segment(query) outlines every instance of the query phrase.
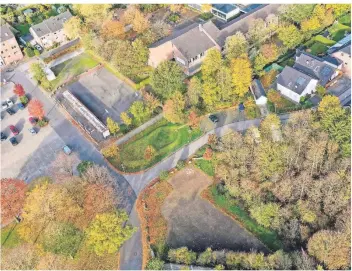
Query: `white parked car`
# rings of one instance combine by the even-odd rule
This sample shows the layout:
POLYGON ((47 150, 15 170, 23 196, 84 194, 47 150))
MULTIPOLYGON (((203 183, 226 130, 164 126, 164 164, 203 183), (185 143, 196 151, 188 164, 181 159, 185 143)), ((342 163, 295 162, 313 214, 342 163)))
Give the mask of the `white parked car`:
POLYGON ((2 108, 2 110, 4 110, 8 108, 8 106, 7 102, 2 102, 2 106, 1 104, 2 108))
POLYGON ((42 47, 40 45, 36 44, 34 46, 38 51, 42 51, 42 47))
POLYGON ((12 100, 8 98, 6 101, 6 102, 8 106, 8 107, 12 107, 14 104, 12 100))

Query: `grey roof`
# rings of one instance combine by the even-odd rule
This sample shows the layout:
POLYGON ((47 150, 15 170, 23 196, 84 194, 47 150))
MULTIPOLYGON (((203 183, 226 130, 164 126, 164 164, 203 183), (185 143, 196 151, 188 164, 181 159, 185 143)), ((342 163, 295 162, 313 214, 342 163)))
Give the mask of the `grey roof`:
POLYGON ((14 34, 12 33, 8 24, 3 24, 5 25, 2 25, 0 29, 0 32, 1 36, 0 34, 1 39, 0 41, 3 42, 10 39, 14 38, 14 34))
POLYGON ((289 66, 286 66, 283 70, 279 75, 277 81, 277 83, 287 88, 300 95, 304 90, 309 83, 313 78, 306 74, 300 71, 289 66))
POLYGON ((301 71, 309 75, 314 78, 318 79, 320 84, 325 86, 335 72, 335 68, 334 68, 328 64, 324 63, 323 59, 317 57, 312 55, 305 52, 301 52, 299 51, 296 55, 296 61, 293 67, 296 69, 301 71))
POLYGON ((182 54, 188 60, 198 55, 215 46, 217 45, 207 36, 207 35, 204 31, 200 29, 200 26, 194 28, 186 33, 176 38, 172 41, 173 44, 182 54))
POLYGON ((324 57, 323 56, 323 60, 326 62, 328 62, 335 66, 338 66, 343 63, 342 62, 341 60, 329 55, 328 55, 324 57))
POLYGON ((232 4, 212 4, 212 7, 217 10, 225 14, 227 14, 234 10, 238 8, 236 5, 232 4))
POLYGON ((60 46, 42 54, 40 56, 41 59, 44 59, 52 56, 66 50, 67 49, 78 44, 80 42, 80 38, 76 38, 76 39, 70 41, 60 46))
POLYGON ((36 34, 40 37, 54 32, 62 29, 63 27, 64 22, 72 17, 71 13, 69 11, 65 11, 65 12, 58 15, 50 18, 38 24, 34 25, 31 27, 36 34))
POLYGON ((245 12, 246 13, 247 13, 253 10, 254 9, 255 9, 262 5, 263 4, 251 4, 249 5, 244 6, 246 7, 241 8, 241 11, 245 12))
POLYGON ((263 96, 266 97, 266 94, 264 88, 262 84, 259 79, 254 79, 252 82, 251 88, 256 99, 258 99, 263 96))
POLYGON ((21 39, 25 42, 29 42, 33 40, 33 36, 29 33, 28 34, 21 36, 20 39, 21 39))

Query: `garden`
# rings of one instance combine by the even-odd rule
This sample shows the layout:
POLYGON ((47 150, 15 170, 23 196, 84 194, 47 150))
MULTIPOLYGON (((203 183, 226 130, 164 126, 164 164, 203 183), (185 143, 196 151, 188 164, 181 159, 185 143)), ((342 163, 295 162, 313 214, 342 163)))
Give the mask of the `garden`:
POLYGON ((162 120, 149 127, 137 135, 129 141, 119 146, 119 150, 117 155, 108 158, 112 165, 121 171, 128 172, 137 172, 151 167, 183 146, 193 141, 201 136, 202 132, 198 129, 192 129, 187 125, 183 125, 169 122, 165 119, 162 120))

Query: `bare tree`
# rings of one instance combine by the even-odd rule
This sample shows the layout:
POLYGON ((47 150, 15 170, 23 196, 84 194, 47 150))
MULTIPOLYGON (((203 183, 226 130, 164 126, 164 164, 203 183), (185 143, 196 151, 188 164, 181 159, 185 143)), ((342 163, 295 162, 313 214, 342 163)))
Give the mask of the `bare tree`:
POLYGON ((116 188, 116 182, 114 178, 110 173, 107 167, 105 167, 97 165, 92 165, 94 166, 89 167, 83 175, 83 177, 88 183, 95 184, 100 184, 106 186, 110 186, 114 188, 116 188))
POLYGON ((56 177, 56 181, 59 181, 67 177, 73 176, 76 167, 79 162, 79 160, 78 156, 74 153, 70 154, 72 155, 67 155, 61 152, 60 152, 52 163, 50 167, 51 172, 54 177, 56 177))

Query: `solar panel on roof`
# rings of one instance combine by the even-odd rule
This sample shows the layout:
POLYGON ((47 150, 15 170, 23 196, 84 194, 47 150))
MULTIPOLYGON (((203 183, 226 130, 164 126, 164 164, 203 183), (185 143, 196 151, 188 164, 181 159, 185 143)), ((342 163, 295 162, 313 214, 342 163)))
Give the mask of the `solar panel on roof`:
POLYGON ((324 66, 321 72, 322 74, 322 75, 326 76, 330 74, 331 70, 331 68, 327 66, 324 66))

